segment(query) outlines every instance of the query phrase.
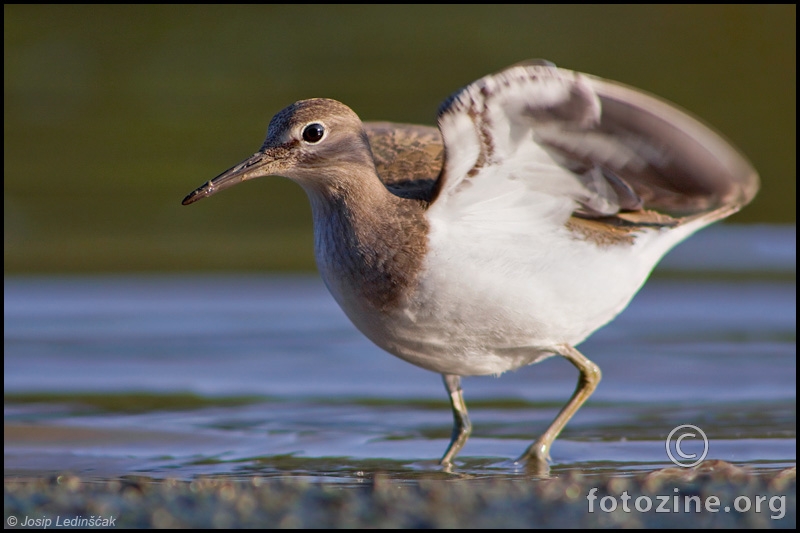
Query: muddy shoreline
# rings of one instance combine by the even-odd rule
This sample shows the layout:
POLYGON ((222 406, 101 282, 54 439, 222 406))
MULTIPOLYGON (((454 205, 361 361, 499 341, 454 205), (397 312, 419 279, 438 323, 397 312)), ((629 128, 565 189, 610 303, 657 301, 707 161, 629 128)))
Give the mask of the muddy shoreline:
POLYGON ((571 474, 550 479, 500 478, 405 479, 376 474, 360 483, 334 483, 312 482, 290 477, 268 478, 200 477, 191 481, 163 480, 141 477, 129 477, 112 480, 87 480, 68 474, 45 478, 6 477, 4 485, 5 527, 151 527, 400 528, 639 527, 721 527, 796 528, 796 468, 761 473, 720 461, 707 461, 692 469, 670 468, 632 476, 571 474))

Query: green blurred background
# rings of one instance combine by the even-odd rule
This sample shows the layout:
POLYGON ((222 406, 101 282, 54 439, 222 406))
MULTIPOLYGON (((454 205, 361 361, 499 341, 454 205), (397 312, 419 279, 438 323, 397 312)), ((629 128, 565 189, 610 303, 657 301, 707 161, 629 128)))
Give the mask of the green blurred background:
POLYGON ((796 6, 648 6, 644 7, 526 6, 4 6, 4 273, 115 272, 194 270, 313 270, 310 209, 301 188, 284 179, 255 180, 188 208, 179 204, 184 195, 259 148, 272 114, 297 99, 322 96, 348 103, 364 119, 433 124, 438 103, 456 89, 486 74, 527 58, 544 57, 563 67, 591 73, 639 87, 680 104, 720 130, 749 156, 762 176, 762 191, 753 204, 731 220, 740 223, 794 223, 796 218, 796 6))

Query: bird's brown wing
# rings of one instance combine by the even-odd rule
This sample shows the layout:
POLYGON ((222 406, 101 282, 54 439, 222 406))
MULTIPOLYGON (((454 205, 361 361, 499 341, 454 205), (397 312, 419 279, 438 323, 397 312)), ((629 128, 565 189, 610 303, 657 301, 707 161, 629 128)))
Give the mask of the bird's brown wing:
POLYGON ((398 196, 430 202, 432 196, 432 192, 442 167, 444 149, 441 135, 436 127, 384 122, 366 122, 364 127, 368 137, 379 176, 388 189, 398 196))
MULTIPOLYGON (((521 203, 520 195, 537 195, 571 202, 573 219, 580 218, 626 227, 642 225, 672 225, 698 217, 713 220, 732 213, 750 201, 758 189, 758 176, 748 161, 724 138, 677 107, 634 88, 536 61, 507 69, 473 82, 447 99, 439 110, 439 126, 448 150, 430 208, 434 210, 444 196, 441 209, 462 212, 474 206, 506 206, 502 200, 521 203)), ((558 217, 571 203, 561 202, 558 217)), ((548 215, 555 216, 556 208, 549 204, 548 215)))

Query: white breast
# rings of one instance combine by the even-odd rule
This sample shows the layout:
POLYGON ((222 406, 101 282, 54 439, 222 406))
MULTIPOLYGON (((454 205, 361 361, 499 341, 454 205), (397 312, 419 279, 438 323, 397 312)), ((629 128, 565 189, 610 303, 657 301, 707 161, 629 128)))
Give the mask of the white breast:
POLYGON ((431 222, 430 245, 419 287, 406 306, 388 320, 364 333, 384 349, 407 361, 432 371, 462 375, 498 374, 550 357, 560 344, 576 345, 621 312, 640 288, 659 259, 675 244, 706 223, 699 222, 673 229, 646 229, 636 234, 634 242, 605 245, 582 239, 565 227, 533 229, 526 234, 516 232, 476 236, 474 229, 439 223, 434 218, 431 222))

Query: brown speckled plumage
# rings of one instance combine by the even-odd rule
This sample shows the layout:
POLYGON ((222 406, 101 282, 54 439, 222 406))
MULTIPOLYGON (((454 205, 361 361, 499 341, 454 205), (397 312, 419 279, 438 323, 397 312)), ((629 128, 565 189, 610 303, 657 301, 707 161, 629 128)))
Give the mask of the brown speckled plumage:
POLYGON ((336 190, 325 202, 313 205, 315 216, 324 218, 327 223, 319 227, 315 235, 316 257, 328 287, 340 283, 346 283, 351 291, 377 311, 389 312, 414 288, 426 250, 427 224, 424 217, 424 203, 418 200, 397 198, 388 194, 377 194, 365 188, 356 187, 336 190), (327 279, 326 272, 335 272, 338 279, 327 279), (369 201, 364 197, 371 194, 369 201))
MULTIPOLYGON (((365 122, 364 128, 369 140, 378 174, 381 180, 392 193, 403 198, 420 200, 426 206, 435 199, 435 189, 444 159, 444 145, 438 129, 426 126, 383 122, 365 122)), ((651 210, 637 209, 616 215, 594 219, 583 216, 571 216, 565 226, 579 238, 591 241, 602 246, 621 243, 631 243, 636 230, 645 227, 671 227, 684 221, 651 210)), ((612 182, 622 199, 627 191, 628 184, 612 182)), ((631 190, 629 194, 634 198, 636 193, 631 190)), ((473 169, 480 165, 480 160, 473 169)))
POLYGON ((425 126, 384 122, 368 122, 363 125, 368 137, 378 175, 390 191, 398 196, 430 202, 433 188, 443 165, 444 149, 440 133, 437 128, 425 126))

